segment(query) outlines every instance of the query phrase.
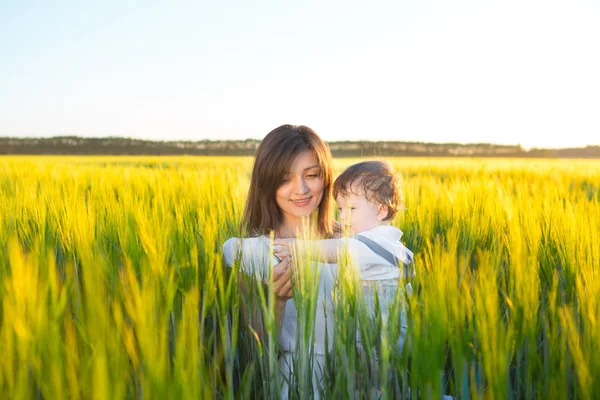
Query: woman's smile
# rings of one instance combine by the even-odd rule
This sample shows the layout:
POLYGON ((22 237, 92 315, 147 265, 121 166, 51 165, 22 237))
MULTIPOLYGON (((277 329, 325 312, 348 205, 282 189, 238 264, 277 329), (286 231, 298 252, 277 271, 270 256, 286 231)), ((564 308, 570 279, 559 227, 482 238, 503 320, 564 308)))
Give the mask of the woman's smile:
POLYGON ((307 206, 312 198, 312 196, 306 198, 295 200, 290 200, 298 207, 303 207, 307 206))

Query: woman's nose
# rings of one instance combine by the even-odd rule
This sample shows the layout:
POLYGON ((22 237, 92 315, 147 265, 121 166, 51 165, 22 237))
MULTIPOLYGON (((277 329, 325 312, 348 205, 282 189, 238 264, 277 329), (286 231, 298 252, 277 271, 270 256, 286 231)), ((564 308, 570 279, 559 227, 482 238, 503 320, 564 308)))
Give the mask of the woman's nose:
POLYGON ((303 194, 307 193, 308 189, 308 187, 304 179, 298 179, 296 182, 295 188, 294 188, 297 194, 303 194))

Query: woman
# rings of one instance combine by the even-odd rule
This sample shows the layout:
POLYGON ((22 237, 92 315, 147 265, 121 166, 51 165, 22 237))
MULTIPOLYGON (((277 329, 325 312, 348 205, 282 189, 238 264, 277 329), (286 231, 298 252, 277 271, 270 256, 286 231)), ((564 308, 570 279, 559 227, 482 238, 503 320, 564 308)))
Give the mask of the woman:
MULTIPOLYGON (((298 311, 292 297, 291 262, 287 256, 281 260, 270 260, 270 234, 277 238, 293 238, 298 237, 329 238, 333 236, 332 189, 332 165, 330 149, 313 130, 305 126, 283 125, 270 132, 263 140, 257 149, 245 211, 242 222, 243 230, 249 237, 243 239, 231 238, 223 246, 225 260, 230 267, 236 259, 240 262, 240 270, 249 275, 256 276, 268 285, 271 261, 274 266, 271 289, 275 295, 275 317, 280 327, 279 342, 283 355, 280 359, 280 370, 286 379, 291 376, 293 356, 296 352, 296 344, 298 311)), ((317 384, 322 379, 325 352, 329 350, 325 331, 330 339, 333 334, 332 318, 325 318, 326 312, 331 311, 331 292, 336 269, 335 265, 321 264, 320 270, 313 342, 314 358, 312 363, 314 395, 318 396, 317 384)), ((262 332, 260 324, 254 318, 251 323, 256 331, 262 332)), ((288 389, 284 379, 281 396, 286 398, 288 389)))

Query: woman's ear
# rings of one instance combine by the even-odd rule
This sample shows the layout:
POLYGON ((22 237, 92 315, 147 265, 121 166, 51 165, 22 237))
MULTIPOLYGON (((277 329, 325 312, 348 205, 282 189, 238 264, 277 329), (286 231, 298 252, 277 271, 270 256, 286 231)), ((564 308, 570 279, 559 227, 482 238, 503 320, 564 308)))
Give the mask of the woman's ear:
POLYGON ((387 217, 389 209, 387 205, 381 204, 380 203, 378 210, 377 216, 377 220, 382 221, 387 217))

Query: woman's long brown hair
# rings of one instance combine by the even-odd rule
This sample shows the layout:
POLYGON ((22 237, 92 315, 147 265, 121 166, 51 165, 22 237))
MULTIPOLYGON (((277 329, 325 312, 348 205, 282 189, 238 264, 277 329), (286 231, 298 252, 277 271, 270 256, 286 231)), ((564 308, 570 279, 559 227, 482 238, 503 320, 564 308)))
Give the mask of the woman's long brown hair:
POLYGON ((280 227, 283 221, 283 215, 276 201, 276 192, 283 180, 284 175, 288 172, 295 157, 304 151, 308 150, 312 151, 319 165, 324 184, 323 196, 318 208, 317 229, 320 235, 325 238, 333 237, 333 214, 331 209, 332 189, 332 157, 328 146, 311 128, 301 125, 282 125, 266 135, 257 148, 248 196, 242 221, 242 232, 251 235, 263 235, 276 230, 280 227))

